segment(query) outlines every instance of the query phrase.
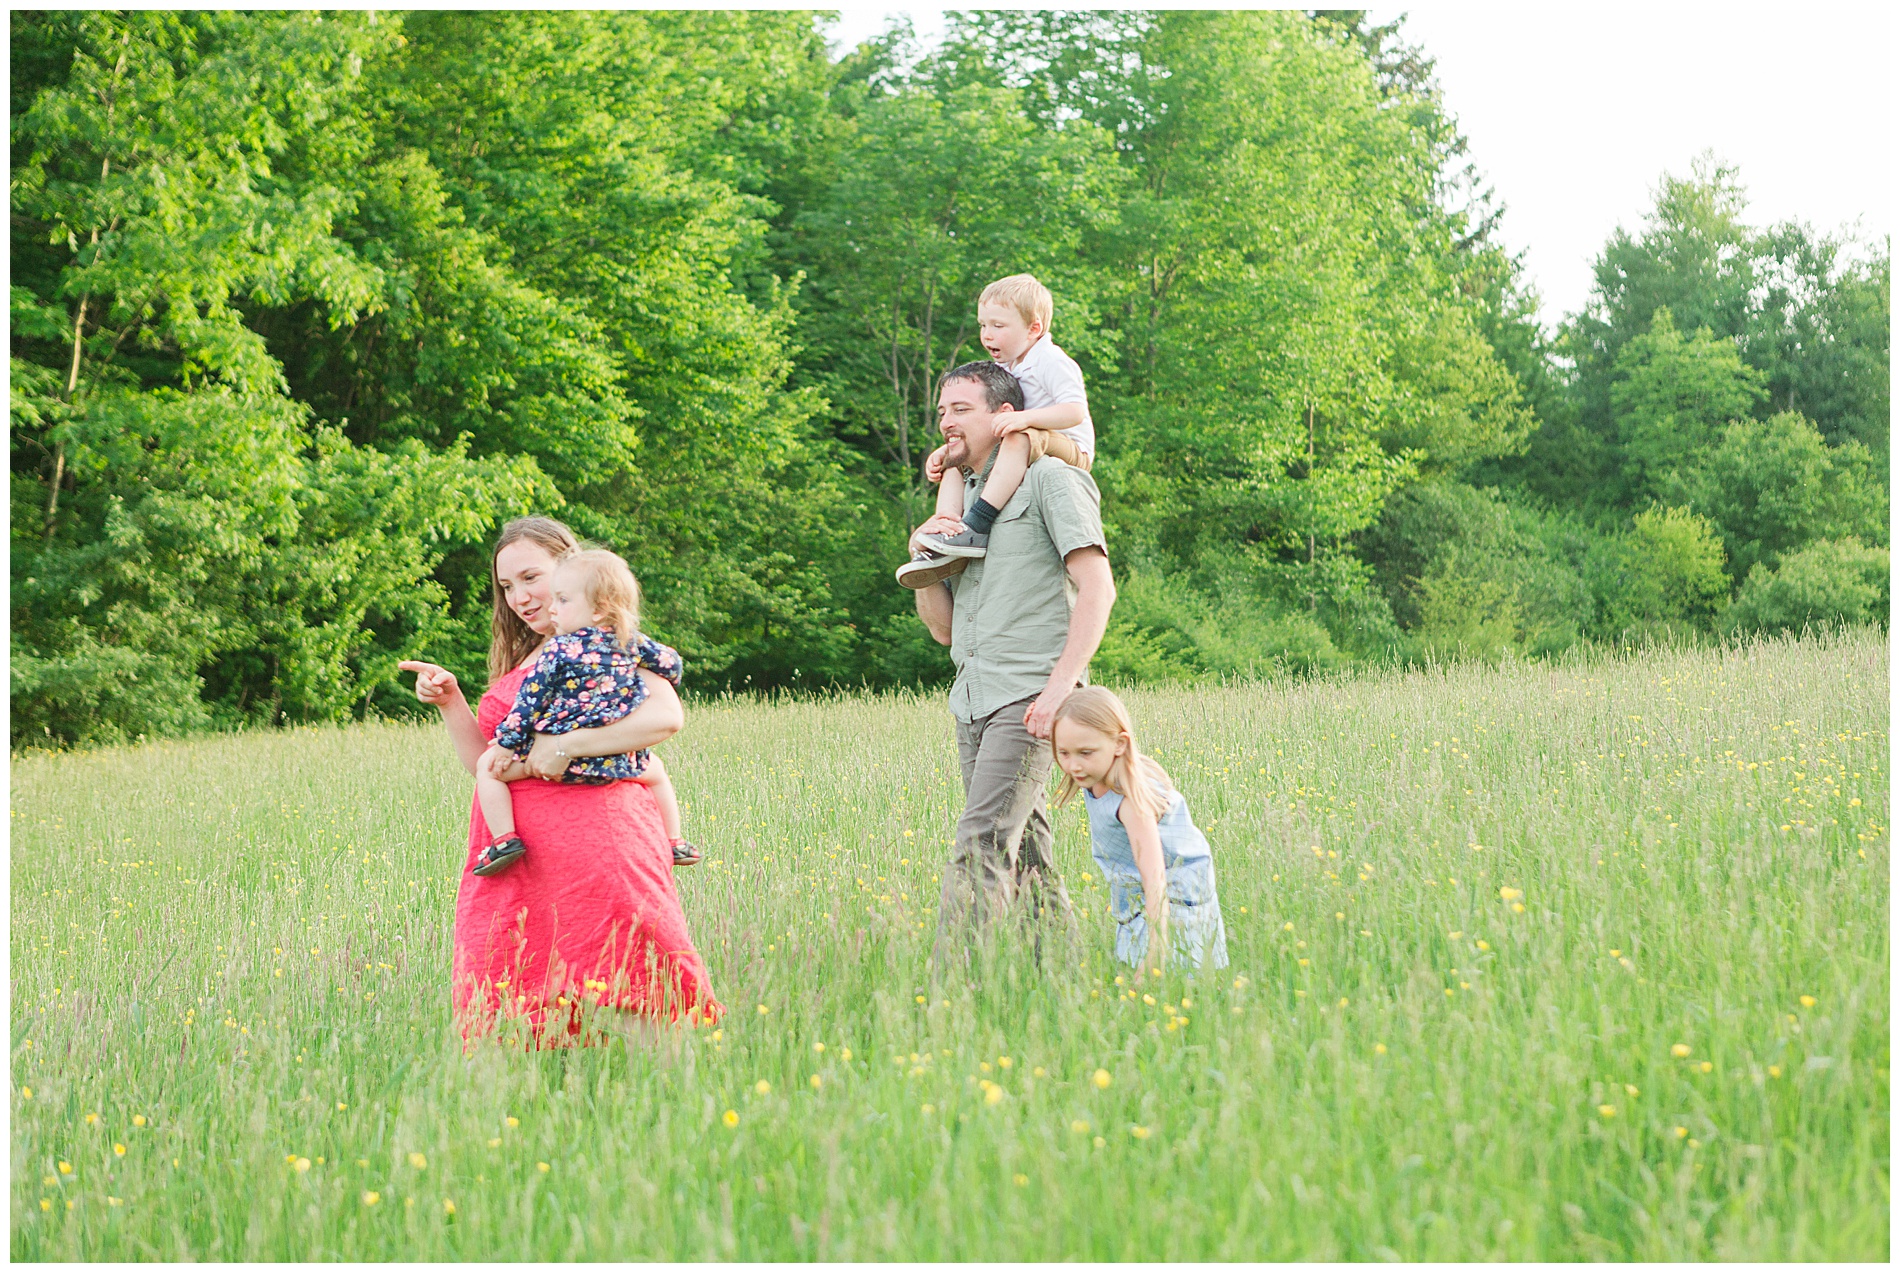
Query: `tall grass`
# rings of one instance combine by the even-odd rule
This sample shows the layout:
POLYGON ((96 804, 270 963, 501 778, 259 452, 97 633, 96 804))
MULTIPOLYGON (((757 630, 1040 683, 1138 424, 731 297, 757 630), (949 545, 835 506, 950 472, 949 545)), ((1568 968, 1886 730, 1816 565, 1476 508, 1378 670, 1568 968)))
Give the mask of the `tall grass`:
POLYGON ((937 696, 700 705, 666 752, 708 863, 680 874, 687 914, 730 1017, 674 1043, 528 1055, 490 1046, 465 1059, 448 1017, 450 923, 471 790, 438 730, 393 725, 228 738, 16 761, 12 789, 12 1255, 24 1259, 875 1258, 1886 1258, 1889 1248, 1888 662, 1884 635, 1862 633, 1568 667, 1459 668, 1321 684, 1129 692, 1145 743, 1176 777, 1213 844, 1234 965, 1219 977, 1141 984, 1117 966, 1079 810, 1060 814, 1057 852, 1078 911, 1079 939, 1001 948, 988 966, 930 981, 938 871, 961 798, 948 719, 937 696))

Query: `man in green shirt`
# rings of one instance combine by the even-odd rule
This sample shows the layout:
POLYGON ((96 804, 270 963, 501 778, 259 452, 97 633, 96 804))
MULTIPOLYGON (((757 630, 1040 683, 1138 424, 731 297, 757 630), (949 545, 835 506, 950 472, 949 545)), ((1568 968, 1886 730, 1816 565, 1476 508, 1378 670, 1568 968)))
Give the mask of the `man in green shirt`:
MULTIPOLYGON (((1053 855, 1045 788, 1053 757, 1047 741, 1054 713, 1079 683, 1102 638, 1115 595, 1099 511, 1100 493, 1087 472, 1050 457, 1033 464, 992 525, 987 554, 959 574, 916 590, 917 612, 937 642, 949 645, 958 673, 950 694, 967 801, 943 877, 935 961, 941 968, 951 943, 1023 900, 1038 911, 1072 912, 1053 855)), ((992 427, 997 415, 1022 408, 1022 392, 1013 375, 992 361, 966 362, 946 374, 940 388, 939 425, 947 446, 945 465, 975 476, 966 479, 966 507, 979 496, 998 443, 992 427)), ((913 534, 955 534, 963 528, 955 519, 937 516, 913 534)))

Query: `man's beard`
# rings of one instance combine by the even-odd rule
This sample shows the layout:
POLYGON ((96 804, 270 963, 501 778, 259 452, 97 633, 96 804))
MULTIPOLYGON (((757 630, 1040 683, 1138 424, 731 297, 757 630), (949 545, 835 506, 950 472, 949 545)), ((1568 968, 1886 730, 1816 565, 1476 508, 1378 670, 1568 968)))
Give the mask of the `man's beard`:
POLYGON ((947 442, 944 457, 945 468, 956 468, 967 473, 969 469, 970 450, 967 438, 951 440, 947 442))

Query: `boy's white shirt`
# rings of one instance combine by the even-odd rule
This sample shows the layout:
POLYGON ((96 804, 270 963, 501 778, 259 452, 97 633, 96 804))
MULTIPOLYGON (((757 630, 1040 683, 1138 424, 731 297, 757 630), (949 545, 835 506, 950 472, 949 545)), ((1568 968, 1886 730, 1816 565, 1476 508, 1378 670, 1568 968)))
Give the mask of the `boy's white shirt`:
POLYGON ((1079 401, 1083 409, 1083 419, 1080 424, 1060 430, 1051 430, 1069 437, 1086 454, 1092 457, 1096 448, 1092 418, 1089 413, 1083 376, 1076 362, 1055 344, 1049 335, 1045 334, 1036 340, 1016 363, 1003 364, 1018 380, 1024 394, 1026 410, 1079 401))

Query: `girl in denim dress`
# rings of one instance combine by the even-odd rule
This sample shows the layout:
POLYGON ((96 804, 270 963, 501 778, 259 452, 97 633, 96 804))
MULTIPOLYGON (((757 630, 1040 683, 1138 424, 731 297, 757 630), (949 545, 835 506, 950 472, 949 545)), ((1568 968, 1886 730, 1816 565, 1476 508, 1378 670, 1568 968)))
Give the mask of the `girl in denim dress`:
POLYGON ((1160 972, 1171 953, 1191 969, 1222 968, 1229 963, 1209 844, 1192 820, 1185 799, 1159 765, 1139 752, 1125 705, 1110 691, 1092 685, 1076 690, 1056 712, 1050 737, 1057 765, 1065 774, 1057 804, 1066 804, 1078 789, 1083 792, 1090 820, 1092 855, 1109 884, 1111 913, 1117 923, 1116 957, 1127 964, 1160 972))
MULTIPOLYGON (((648 695, 639 673, 643 668, 679 685, 683 663, 677 652, 648 638, 638 631, 638 584, 624 560, 608 550, 586 550, 563 557, 555 568, 550 610, 556 630, 525 679, 510 710, 495 732, 493 744, 476 765, 477 795, 492 839, 478 856, 473 873, 486 877, 524 857, 527 847, 516 833, 508 784, 530 775, 522 763, 537 733, 556 735, 618 721, 640 706, 648 695)), ((648 750, 635 753, 573 759, 559 781, 597 785, 631 779, 652 789, 678 866, 699 862, 700 852, 682 837, 678 802, 663 764, 648 750)))

